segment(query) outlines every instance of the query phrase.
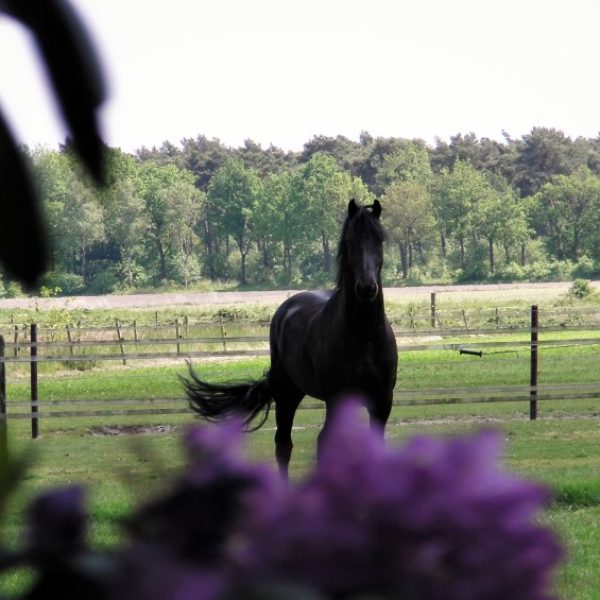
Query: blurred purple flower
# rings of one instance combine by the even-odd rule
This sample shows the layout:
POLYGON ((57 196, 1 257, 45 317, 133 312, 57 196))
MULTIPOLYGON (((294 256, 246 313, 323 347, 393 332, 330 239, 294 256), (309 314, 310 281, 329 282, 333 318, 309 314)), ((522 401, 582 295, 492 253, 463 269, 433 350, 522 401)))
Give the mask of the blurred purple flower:
POLYGON ((255 465, 244 460, 242 450, 243 428, 237 421, 231 421, 218 426, 194 427, 187 432, 185 439, 190 465, 184 475, 177 480, 169 492, 139 510, 130 521, 130 528, 138 541, 152 547, 160 547, 167 555, 199 565, 216 564, 227 560, 228 543, 245 520, 255 518, 261 514, 265 494, 272 500, 284 486, 274 470, 264 465, 255 465))
POLYGON ((150 548, 137 545, 131 548, 120 558, 120 576, 116 581, 109 600, 210 600, 222 598, 229 586, 226 571, 220 568, 206 569, 170 557, 161 547, 150 548))
POLYGON ((360 417, 358 403, 341 404, 323 441, 319 463, 300 486, 290 489, 269 466, 251 464, 242 458, 242 427, 233 421, 221 426, 194 427, 185 436, 190 465, 167 493, 138 510, 129 521, 130 542, 113 554, 94 554, 84 549, 85 517, 82 492, 78 488, 53 492, 37 499, 31 509, 30 545, 41 575, 31 600, 58 596, 60 590, 93 600, 137 598, 144 600, 219 600, 225 598, 297 599, 385 597, 437 600, 547 600, 551 574, 562 554, 552 531, 536 524, 536 515, 549 499, 547 491, 539 485, 518 478, 499 467, 500 437, 490 432, 446 440, 417 436, 401 448, 387 447, 380 432, 372 431, 360 417))
POLYGON ((69 487, 55 490, 42 494, 33 501, 29 509, 27 541, 29 548, 29 552, 36 556, 56 558, 82 551, 84 547, 87 528, 87 513, 84 505, 85 495, 83 489, 78 487, 69 487))
POLYGON ((362 593, 377 593, 399 597, 438 599, 505 598, 535 600, 549 598, 547 592, 551 571, 561 557, 560 546, 550 531, 534 523, 536 513, 549 499, 543 487, 518 478, 498 468, 500 445, 498 436, 491 432, 446 441, 419 436, 400 449, 386 447, 382 439, 361 420, 356 403, 342 405, 323 444, 321 460, 306 482, 291 495, 289 503, 275 510, 255 531, 246 555, 249 570, 266 579, 303 581, 335 597, 362 593))

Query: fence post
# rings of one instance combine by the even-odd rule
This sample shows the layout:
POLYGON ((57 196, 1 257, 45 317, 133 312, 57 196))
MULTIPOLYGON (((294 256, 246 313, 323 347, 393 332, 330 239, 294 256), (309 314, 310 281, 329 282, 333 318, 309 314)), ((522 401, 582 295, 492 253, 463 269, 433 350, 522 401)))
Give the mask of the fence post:
POLYGON ((179 357, 180 354, 180 345, 179 341, 180 337, 179 318, 175 318, 175 336, 177 341, 176 346, 176 352, 179 357))
POLYGON ((461 309, 463 321, 465 326, 465 328, 468 332, 469 328, 468 322, 467 315, 465 308, 461 309))
POLYGON ((433 292, 430 295, 430 309, 431 313, 430 322, 431 328, 435 328, 436 326, 436 294, 437 293, 433 292))
POLYGON ((539 322, 537 305, 531 305, 531 332, 530 385, 530 420, 537 420, 537 395, 538 373, 538 326, 539 322))
POLYGON ((220 325, 222 339, 223 351, 225 352, 227 351, 226 338, 227 333, 225 329, 224 321, 222 316, 220 320, 221 322, 221 327, 220 325))
MULTIPOLYGON (((121 331, 120 323, 118 319, 115 319, 116 329, 121 352, 121 355, 124 357, 125 354, 123 342, 123 337, 121 331)), ((122 362, 125 366, 127 363, 125 358, 122 358, 122 362)))
POLYGON ((69 324, 67 324, 66 327, 66 331, 69 344, 69 351, 71 356, 74 356, 74 351, 73 347, 71 329, 69 324))
POLYGON ((16 358, 18 355, 18 351, 19 349, 17 345, 18 341, 19 333, 19 327, 18 325, 14 325, 14 345, 15 343, 14 350, 14 357, 16 358))
POLYGON ((5 342, 4 337, 0 335, 0 464, 4 469, 8 456, 7 427, 6 385, 6 375, 4 358, 5 356, 5 342))
POLYGON ((30 326, 30 340, 31 344, 30 349, 30 369, 31 391, 31 423, 32 439, 37 439, 39 434, 38 403, 38 383, 37 342, 37 325, 33 322, 30 326))

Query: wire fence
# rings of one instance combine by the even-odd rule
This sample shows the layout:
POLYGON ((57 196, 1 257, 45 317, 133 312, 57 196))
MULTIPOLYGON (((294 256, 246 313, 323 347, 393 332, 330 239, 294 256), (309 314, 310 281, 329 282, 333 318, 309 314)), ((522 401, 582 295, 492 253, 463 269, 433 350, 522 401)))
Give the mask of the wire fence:
MULTIPOLYGON (((176 376, 177 369, 183 374, 186 360, 206 361, 245 357, 266 357, 268 353, 268 325, 252 323, 192 323, 189 319, 172 323, 141 326, 116 322, 114 327, 46 327, 36 325, 3 327, 0 345, 0 421, 4 427, 9 419, 31 419, 33 437, 37 436, 41 418, 84 418, 189 414, 189 409, 176 376), (153 368, 166 365, 175 369, 161 378, 153 368)), ((522 308, 519 313, 520 326, 500 320, 487 327, 468 315, 461 326, 405 328, 395 325, 400 360, 398 384, 393 403, 402 406, 505 402, 529 402, 531 419, 536 417, 538 401, 600 398, 600 378, 597 367, 600 356, 600 323, 595 323, 595 312, 585 325, 581 313, 575 319, 563 312, 561 318, 574 324, 565 327, 543 312, 543 326, 533 325, 533 309, 525 320, 522 308), (540 381, 533 360, 539 351, 543 357, 540 381)), ((302 403, 303 409, 323 406, 314 400, 302 403)))

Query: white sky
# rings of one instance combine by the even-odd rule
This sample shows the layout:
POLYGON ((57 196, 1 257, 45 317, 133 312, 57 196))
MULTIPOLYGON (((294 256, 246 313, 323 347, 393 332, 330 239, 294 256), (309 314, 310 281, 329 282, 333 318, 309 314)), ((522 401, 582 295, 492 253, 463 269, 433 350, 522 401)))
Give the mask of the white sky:
MULTIPOLYGON (((446 139, 459 132, 502 140, 502 129, 517 138, 537 126, 556 127, 571 136, 597 137, 600 127, 600 2, 594 0, 281 0, 72 0, 95 36, 109 82, 110 97, 102 112, 106 142, 127 151, 202 135, 219 138, 227 145, 240 146, 245 138, 298 151, 313 135, 344 135, 356 140, 363 129, 376 136, 421 137, 432 144, 436 136, 446 139)), ((11 120, 17 136, 25 143, 55 146, 64 139, 64 131, 47 94, 25 34, 5 17, 0 20, 0 105, 11 120)))

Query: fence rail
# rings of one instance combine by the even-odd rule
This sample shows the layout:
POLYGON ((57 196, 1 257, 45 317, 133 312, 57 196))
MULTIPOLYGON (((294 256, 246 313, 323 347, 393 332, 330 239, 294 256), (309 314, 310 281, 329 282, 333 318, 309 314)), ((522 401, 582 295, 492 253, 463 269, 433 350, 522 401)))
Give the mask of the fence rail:
MULTIPOLYGON (((8 419, 32 419, 32 437, 37 437, 40 419, 50 418, 177 414, 188 413, 189 409, 184 398, 102 399, 68 399, 48 400, 39 398, 39 364, 54 362, 60 363, 116 361, 151 361, 164 359, 219 358, 269 355, 267 335, 228 335, 223 323, 214 324, 217 335, 193 335, 193 325, 176 323, 176 337, 142 337, 142 327, 128 329, 133 339, 124 335, 127 329, 119 324, 112 328, 66 329, 67 339, 56 339, 57 330, 38 328, 35 324, 6 340, 0 335, 0 443, 4 445, 6 424, 8 419), (6 400, 6 366, 30 364, 30 400, 6 400), (101 334, 111 330, 112 339, 80 339, 90 333, 101 334), (137 351, 153 347, 166 349, 157 351, 137 351)), ((430 350, 449 351, 482 357, 522 352, 529 353, 529 383, 487 386, 479 385, 457 388, 395 389, 394 404, 398 406, 468 403, 483 403, 503 401, 529 402, 531 419, 536 419, 538 401, 581 398, 600 398, 600 383, 539 385, 537 381, 539 350, 573 346, 600 345, 600 334, 593 338, 593 332, 600 332, 600 324, 576 325, 567 328, 555 325, 539 326, 537 321, 538 309, 532 306, 529 327, 446 328, 433 327, 421 330, 395 328, 400 353, 430 350), (581 338, 546 339, 547 334, 566 332, 591 332, 581 338), (509 334, 521 339, 476 340, 478 336, 502 336, 509 334)), ((323 404, 309 401, 302 404, 302 408, 319 408, 323 404)), ((144 329, 156 331, 162 326, 149 326, 144 329)), ((161 328, 162 333, 174 330, 171 326, 161 328)))

